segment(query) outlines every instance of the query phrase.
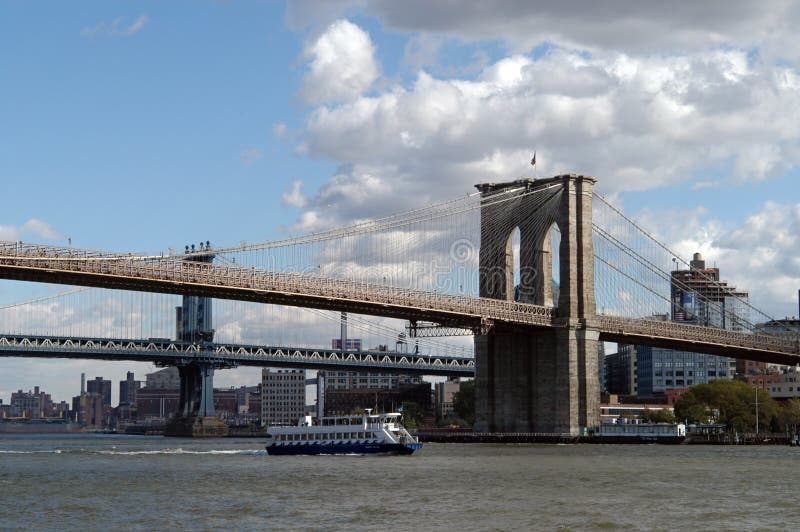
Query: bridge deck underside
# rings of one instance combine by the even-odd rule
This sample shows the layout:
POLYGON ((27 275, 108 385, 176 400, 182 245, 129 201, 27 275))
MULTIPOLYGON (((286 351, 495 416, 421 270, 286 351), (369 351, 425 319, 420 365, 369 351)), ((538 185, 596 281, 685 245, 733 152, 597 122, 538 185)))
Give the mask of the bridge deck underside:
POLYGON ((600 340, 602 341, 658 347, 675 350, 723 356, 738 359, 779 364, 793 365, 800 364, 800 356, 787 353, 778 353, 768 350, 763 350, 734 346, 727 344, 717 344, 707 341, 702 342, 665 337, 650 336, 642 334, 611 332, 600 332, 600 340))

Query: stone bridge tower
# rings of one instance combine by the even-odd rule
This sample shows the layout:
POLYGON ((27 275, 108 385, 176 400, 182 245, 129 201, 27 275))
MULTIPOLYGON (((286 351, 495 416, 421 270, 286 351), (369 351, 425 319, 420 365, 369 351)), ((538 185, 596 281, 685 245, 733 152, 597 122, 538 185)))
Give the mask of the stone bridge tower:
POLYGON ((476 185, 482 194, 480 262, 480 296, 506 300, 514 300, 513 255, 510 239, 516 227, 520 230, 520 284, 517 299, 521 302, 553 306, 551 240, 551 230, 554 224, 560 231, 557 316, 554 329, 525 329, 496 325, 488 334, 475 337, 476 369, 476 430, 495 432, 534 432, 578 435, 584 428, 599 425, 598 334, 595 323, 594 256, 592 237, 592 196, 595 178, 571 174, 545 179, 529 179, 506 183, 476 185), (500 202, 494 201, 513 188, 539 192, 500 202), (558 208, 541 210, 542 194, 551 195, 558 208))

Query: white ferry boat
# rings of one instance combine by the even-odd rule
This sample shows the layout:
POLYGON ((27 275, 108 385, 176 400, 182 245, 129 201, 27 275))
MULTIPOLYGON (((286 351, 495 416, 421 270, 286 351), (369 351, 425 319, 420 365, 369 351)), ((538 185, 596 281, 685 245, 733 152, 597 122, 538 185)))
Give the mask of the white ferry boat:
POLYGON ((675 444, 682 443, 686 438, 686 426, 682 423, 673 424, 665 423, 621 423, 617 424, 603 423, 595 433, 595 440, 600 443, 656 443, 675 444))
POLYGON ((423 446, 400 423, 401 413, 372 414, 369 409, 366 414, 359 416, 333 417, 322 417, 317 424, 313 424, 310 416, 302 417, 296 426, 270 426, 268 429, 266 451, 271 455, 361 454, 410 454, 423 446))

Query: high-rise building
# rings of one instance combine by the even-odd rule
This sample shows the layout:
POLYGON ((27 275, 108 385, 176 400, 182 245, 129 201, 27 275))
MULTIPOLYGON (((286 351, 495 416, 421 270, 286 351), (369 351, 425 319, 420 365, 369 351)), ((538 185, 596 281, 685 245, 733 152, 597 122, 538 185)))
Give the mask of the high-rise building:
POLYGON ((738 290, 720 279, 720 271, 717 267, 707 269, 705 261, 700 253, 695 253, 688 269, 671 271, 671 291, 672 317, 673 321, 688 322, 694 324, 737 331, 748 331, 749 309, 747 302, 749 296, 748 292, 738 290))
POLYGON ((103 403, 104 399, 101 394, 88 392, 72 398, 72 410, 74 413, 75 421, 87 427, 100 429, 104 428, 105 422, 105 408, 103 403))
POLYGON ((87 382, 87 393, 92 394, 97 394, 101 396, 103 406, 111 406, 111 381, 107 380, 102 377, 96 377, 95 379, 87 382))
POLYGON ((636 346, 625 344, 619 344, 617 353, 606 356, 604 360, 604 367, 606 391, 611 394, 622 395, 637 395, 636 362, 636 346))
POLYGON ((265 367, 262 371, 261 400, 261 423, 266 426, 275 425, 296 424, 300 417, 305 416, 305 390, 306 374, 305 370, 273 370, 265 367))
MULTIPOLYGON (((735 373, 736 361, 727 357, 638 345, 619 344, 618 353, 605 357, 606 389, 611 393, 649 397, 718 379, 732 379, 735 373)), ((737 289, 720 280, 719 268, 707 268, 701 253, 695 253, 688 269, 671 271, 671 317, 673 321, 740 331, 748 330, 749 316, 748 293, 737 289)))
POLYGON ((682 389, 720 379, 733 379, 735 372, 735 360, 726 357, 640 345, 633 347, 632 357, 635 362, 636 394, 641 397, 650 397, 664 394, 669 390, 682 389))
POLYGON ((141 387, 141 382, 134 379, 134 372, 127 372, 126 376, 126 380, 120 381, 119 398, 119 405, 128 405, 135 404, 136 398, 136 393, 141 387))
POLYGON ((41 391, 37 385, 33 391, 23 392, 21 389, 11 394, 10 409, 11 417, 22 417, 28 419, 36 419, 53 416, 53 405, 50 395, 41 391))
POLYGON ((456 379, 454 380, 448 380, 444 382, 436 383, 434 387, 434 391, 437 422, 440 422, 453 414, 453 402, 455 394, 460 390, 461 383, 456 379))

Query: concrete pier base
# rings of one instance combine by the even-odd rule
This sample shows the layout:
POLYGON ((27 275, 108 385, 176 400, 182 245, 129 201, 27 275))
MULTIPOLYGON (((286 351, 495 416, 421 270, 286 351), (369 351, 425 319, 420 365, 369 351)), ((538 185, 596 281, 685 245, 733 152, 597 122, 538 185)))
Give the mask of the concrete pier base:
POLYGON ((497 330, 475 338, 476 366, 476 421, 474 429, 479 432, 564 434, 574 436, 599 423, 599 383, 597 379, 597 332, 585 329, 566 328, 546 331, 526 332, 497 330))

